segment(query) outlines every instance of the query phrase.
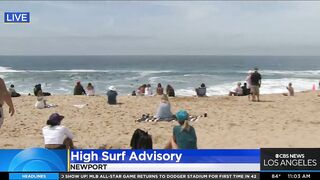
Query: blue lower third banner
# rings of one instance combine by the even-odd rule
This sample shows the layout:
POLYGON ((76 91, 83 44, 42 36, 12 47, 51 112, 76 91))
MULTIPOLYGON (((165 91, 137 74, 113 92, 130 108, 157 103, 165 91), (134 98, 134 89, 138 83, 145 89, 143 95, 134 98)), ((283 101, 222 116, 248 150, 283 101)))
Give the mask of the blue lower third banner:
MULTIPOLYGON (((41 148, 31 148, 29 149, 20 150, 16 149, 7 150, 1 149, 0 152, 0 171, 3 172, 67 172, 67 150, 49 150, 41 148)), ((23 176, 26 177, 28 176, 23 176)))
POLYGON ((256 172, 260 170, 260 149, 247 149, 245 150, 133 150, 71 150, 69 156, 69 165, 68 170, 73 172, 80 171, 97 171, 101 172, 114 171, 164 171, 170 172, 183 171, 207 171, 205 172, 214 171, 254 171, 256 172))

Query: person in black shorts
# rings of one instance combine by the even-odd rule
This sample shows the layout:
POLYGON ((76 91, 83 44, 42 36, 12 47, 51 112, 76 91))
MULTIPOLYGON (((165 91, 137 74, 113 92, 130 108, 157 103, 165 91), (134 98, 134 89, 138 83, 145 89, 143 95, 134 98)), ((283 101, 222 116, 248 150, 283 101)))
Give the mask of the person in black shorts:
POLYGON ((260 101, 260 96, 259 98, 260 93, 261 81, 262 78, 260 73, 258 72, 258 68, 256 68, 255 67, 254 72, 251 76, 251 84, 252 82, 251 87, 252 97, 252 101, 256 101, 256 97, 258 102, 260 101))

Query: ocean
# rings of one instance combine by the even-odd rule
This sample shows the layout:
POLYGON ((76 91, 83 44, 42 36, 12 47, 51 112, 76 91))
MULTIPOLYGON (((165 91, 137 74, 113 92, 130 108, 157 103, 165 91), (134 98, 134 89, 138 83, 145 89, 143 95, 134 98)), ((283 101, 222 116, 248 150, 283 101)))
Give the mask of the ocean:
POLYGON ((206 84, 208 95, 223 95, 228 94, 229 90, 234 89, 238 81, 244 83, 248 70, 258 67, 263 78, 262 82, 261 93, 265 94, 286 92, 286 86, 291 81, 296 91, 311 90, 314 84, 318 87, 320 76, 320 57, 314 56, 184 56, 180 55, 170 56, 141 56, 136 55, 132 56, 0 56, 0 77, 5 79, 7 86, 14 84, 17 91, 25 94, 32 93, 34 85, 41 83, 43 90, 55 94, 72 94, 74 85, 76 81, 80 80, 84 87, 90 82, 94 84, 97 94, 105 94, 110 85, 116 86, 120 95, 128 95, 140 85, 150 83, 154 92, 157 83, 162 83, 163 87, 169 84, 173 86, 178 96, 190 96, 195 95, 194 89, 199 86, 202 82, 206 84))

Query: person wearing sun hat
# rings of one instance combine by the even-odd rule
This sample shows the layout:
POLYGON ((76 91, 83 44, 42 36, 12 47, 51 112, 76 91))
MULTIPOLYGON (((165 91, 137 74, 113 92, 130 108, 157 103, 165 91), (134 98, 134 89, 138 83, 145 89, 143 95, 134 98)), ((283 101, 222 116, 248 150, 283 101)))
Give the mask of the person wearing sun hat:
POLYGON ((115 86, 110 86, 108 89, 108 91, 106 95, 107 95, 108 99, 108 104, 113 105, 117 104, 117 102, 116 98, 118 94, 117 94, 115 86))
POLYGON ((44 137, 45 147, 49 149, 72 149, 74 148, 72 138, 73 140, 73 135, 68 128, 65 127, 61 125, 61 121, 65 118, 57 113, 53 113, 53 115, 52 113, 47 121, 47 126, 43 127, 42 131, 44 137))
POLYGON ((181 110, 176 113, 176 118, 179 124, 179 125, 174 127, 173 130, 173 135, 171 139, 168 143, 165 148, 168 149, 197 149, 197 138, 195 130, 192 126, 190 126, 188 122, 189 115, 186 110, 181 110))

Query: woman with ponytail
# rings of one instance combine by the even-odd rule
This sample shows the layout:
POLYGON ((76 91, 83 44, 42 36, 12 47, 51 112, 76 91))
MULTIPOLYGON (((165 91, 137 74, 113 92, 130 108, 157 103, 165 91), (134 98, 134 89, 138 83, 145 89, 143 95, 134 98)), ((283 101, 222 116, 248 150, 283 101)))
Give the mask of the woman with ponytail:
POLYGON ((165 149, 197 149, 197 139, 196 135, 195 130, 192 126, 189 125, 188 120, 189 115, 186 111, 182 110, 180 110, 180 111, 176 113, 176 118, 179 124, 179 125, 174 127, 173 130, 173 135, 171 139, 166 146, 165 149))

